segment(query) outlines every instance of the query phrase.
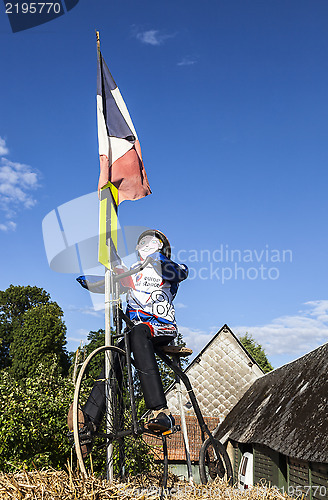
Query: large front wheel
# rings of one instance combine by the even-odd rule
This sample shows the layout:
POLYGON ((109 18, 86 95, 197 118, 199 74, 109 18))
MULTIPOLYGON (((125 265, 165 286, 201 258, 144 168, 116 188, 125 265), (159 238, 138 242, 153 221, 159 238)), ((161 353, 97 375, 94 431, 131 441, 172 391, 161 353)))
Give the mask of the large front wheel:
POLYGON ((75 448, 81 471, 86 474, 87 470, 99 473, 110 478, 117 474, 124 475, 124 439, 123 431, 132 434, 129 407, 129 393, 125 376, 126 356, 123 350, 114 346, 104 346, 96 349, 89 355, 81 367, 75 388, 73 407, 73 425, 75 448))
POLYGON ((218 477, 224 481, 228 481, 231 486, 233 483, 233 474, 231 462, 224 446, 217 440, 213 438, 207 438, 204 442, 200 451, 199 468, 201 480, 203 484, 213 481, 218 477))
MULTIPOLYGON (((146 472, 150 477, 158 468, 157 463, 163 452, 163 443, 160 437, 154 436, 154 442, 148 443, 145 438, 144 429, 142 421, 138 420, 138 415, 142 415, 145 409, 143 399, 140 391, 135 390, 133 396, 136 406, 137 416, 133 417, 132 413, 127 373, 127 363, 125 351, 115 346, 104 346, 96 349, 87 357, 80 370, 76 383, 73 406, 73 425, 75 448, 80 468, 83 473, 91 472, 108 479, 117 478, 122 480, 140 475, 146 472)), ((166 462, 161 483, 165 488, 167 479, 167 463, 166 462)))

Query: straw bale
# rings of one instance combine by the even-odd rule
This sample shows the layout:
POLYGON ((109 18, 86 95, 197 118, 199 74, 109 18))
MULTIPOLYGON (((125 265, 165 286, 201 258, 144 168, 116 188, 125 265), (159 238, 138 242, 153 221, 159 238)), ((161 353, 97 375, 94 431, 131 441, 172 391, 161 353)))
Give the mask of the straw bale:
POLYGON ((109 500, 157 500, 161 499, 184 500, 203 500, 207 499, 218 500, 234 499, 265 500, 287 500, 289 497, 273 489, 262 487, 256 487, 246 493, 241 492, 220 481, 216 481, 208 485, 192 485, 184 481, 178 481, 174 475, 169 477, 170 487, 162 495, 158 483, 158 477, 146 475, 140 476, 130 481, 123 483, 117 481, 109 482, 91 475, 86 477, 69 469, 69 471, 44 470, 28 472, 22 471, 8 474, 0 473, 0 500, 109 500))

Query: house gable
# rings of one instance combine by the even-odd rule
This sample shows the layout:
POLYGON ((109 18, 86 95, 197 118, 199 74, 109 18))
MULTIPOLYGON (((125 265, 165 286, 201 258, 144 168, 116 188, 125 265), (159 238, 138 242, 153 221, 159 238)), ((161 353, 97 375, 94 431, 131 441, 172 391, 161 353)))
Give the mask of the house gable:
MULTIPOLYGON (((254 381, 264 373, 226 324, 225 324, 195 358, 185 371, 189 378, 203 415, 208 417, 217 418, 220 422, 225 417, 254 381)), ((179 410, 175 383, 166 391, 168 406, 173 414, 179 414, 179 410)), ((194 415, 186 390, 182 386, 182 397, 186 415, 194 415)))

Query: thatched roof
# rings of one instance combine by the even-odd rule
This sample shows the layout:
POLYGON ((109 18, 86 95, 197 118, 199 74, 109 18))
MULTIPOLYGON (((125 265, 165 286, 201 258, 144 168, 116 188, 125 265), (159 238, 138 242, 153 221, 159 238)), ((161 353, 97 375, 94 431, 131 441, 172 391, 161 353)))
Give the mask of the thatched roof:
POLYGON ((328 462, 328 420, 327 416, 328 404, 328 343, 300 358, 277 369, 256 380, 227 416, 220 426, 217 435, 223 441, 229 438, 241 443, 253 443, 262 444, 285 455, 312 462, 328 462))

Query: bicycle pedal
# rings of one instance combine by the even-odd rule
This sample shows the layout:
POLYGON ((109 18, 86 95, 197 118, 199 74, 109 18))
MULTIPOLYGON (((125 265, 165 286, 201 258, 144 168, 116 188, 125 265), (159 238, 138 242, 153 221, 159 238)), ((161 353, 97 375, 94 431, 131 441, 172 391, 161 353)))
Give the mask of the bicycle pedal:
POLYGON ((173 434, 181 430, 181 429, 180 425, 174 425, 172 428, 164 432, 162 432, 162 435, 165 436, 173 434))
MULTIPOLYGON (((90 430, 84 429, 80 429, 79 434, 79 439, 81 447, 83 445, 92 444, 93 440, 92 439, 92 432, 91 434, 90 430)), ((73 431, 69 431, 68 433, 67 431, 67 437, 70 444, 74 446, 74 435, 73 431)))

